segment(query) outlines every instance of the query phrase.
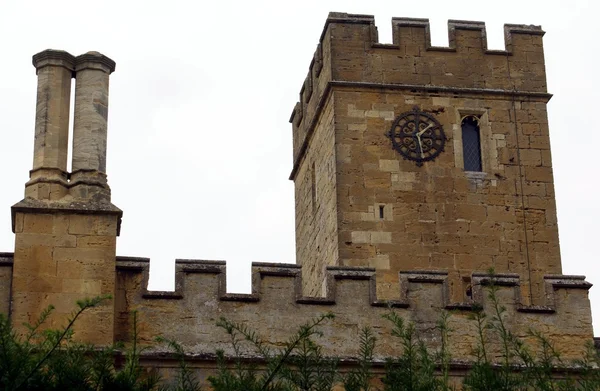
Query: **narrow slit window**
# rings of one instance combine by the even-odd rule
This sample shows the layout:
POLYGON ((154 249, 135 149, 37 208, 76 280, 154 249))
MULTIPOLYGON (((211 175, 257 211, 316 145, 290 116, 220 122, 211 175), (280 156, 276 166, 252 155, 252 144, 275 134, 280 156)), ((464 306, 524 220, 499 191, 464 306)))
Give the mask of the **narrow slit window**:
POLYGON ((316 175, 315 164, 313 161, 311 168, 311 191, 312 209, 314 214, 317 208, 317 198, 316 179, 316 175))
POLYGON ((481 146, 479 120, 476 116, 467 116, 462 121, 462 134, 463 148, 464 170, 467 171, 475 171, 482 172, 481 146))
POLYGON ((384 219, 384 207, 385 206, 381 205, 379 207, 379 217, 380 219, 384 219))

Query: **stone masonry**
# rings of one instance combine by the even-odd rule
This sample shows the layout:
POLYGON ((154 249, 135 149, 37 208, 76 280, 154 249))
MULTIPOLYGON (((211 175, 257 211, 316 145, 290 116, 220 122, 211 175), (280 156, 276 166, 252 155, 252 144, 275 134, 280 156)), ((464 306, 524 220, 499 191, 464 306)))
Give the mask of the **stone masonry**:
MULTIPOLYGON (((203 368, 203 378, 214 371, 217 348, 233 356, 228 334, 214 324, 221 317, 249 325, 275 346, 286 340, 296 328, 323 313, 331 311, 336 318, 323 324, 323 355, 340 357, 345 366, 356 362, 361 327, 370 326, 378 338, 377 362, 380 369, 385 357, 399 353, 399 341, 391 335, 391 324, 380 315, 392 310, 414 325, 429 348, 440 347, 435 327, 442 311, 449 310, 450 346, 453 357, 452 376, 460 376, 472 361, 477 335, 475 323, 468 320, 478 306, 493 313, 484 288, 490 281, 489 267, 495 268, 499 300, 506 309, 506 324, 515 335, 526 338, 530 327, 542 332, 554 343, 565 361, 579 358, 593 338, 588 284, 583 276, 561 276, 546 106, 550 96, 546 90, 541 27, 506 24, 506 51, 490 51, 486 49, 485 28, 482 22, 449 21, 450 48, 430 47, 428 20, 393 18, 394 44, 379 44, 373 16, 330 13, 292 116, 294 163, 291 178, 295 181, 297 265, 254 263, 251 294, 227 294, 225 265, 223 261, 176 260, 176 290, 167 292, 148 291, 149 259, 116 256, 116 238, 119 234, 122 212, 112 202, 106 174, 109 79, 116 63, 94 51, 77 57, 59 50, 46 50, 32 57, 38 78, 33 168, 25 188, 25 198, 12 207, 12 225, 15 236, 15 253, 0 253, 0 312, 7 313, 18 332, 23 332, 23 322, 33 322, 50 303, 57 308, 45 326, 63 326, 79 298, 112 295, 102 305, 86 313, 77 323, 74 339, 104 346, 131 341, 132 311, 137 313, 141 343, 155 345, 142 353, 142 362, 168 372, 178 364, 165 346, 153 344, 158 334, 181 343, 193 368, 203 368), (416 107, 438 118, 447 136, 445 150, 434 160, 419 166, 392 150, 388 132, 395 117, 416 107), (466 172, 463 167, 461 121, 468 114, 479 118, 482 172, 466 172), (76 79, 72 173, 67 172, 70 89, 72 77, 76 79)), ((247 358, 261 364, 259 356, 247 350, 247 358)), ((492 340, 491 356, 500 346, 492 340)))
MULTIPOLYGON (((110 192, 105 179, 106 148, 100 147, 106 144, 106 119, 108 111, 108 75, 114 70, 115 62, 100 54, 92 51, 76 58, 63 51, 47 50, 34 56, 32 60, 38 75, 38 92, 36 114, 34 164, 30 180, 26 185, 25 198, 12 207, 12 221, 15 240, 14 262, 11 273, 10 296, 10 317, 17 330, 24 330, 23 322, 34 323, 45 308, 52 304, 56 308, 48 322, 51 327, 61 326, 72 312, 76 301, 86 297, 115 294, 115 278, 116 237, 119 231, 122 212, 110 203, 110 192), (76 77, 75 127, 73 158, 76 180, 66 171, 71 77, 76 77)), ((109 300, 105 305, 95 308, 84 315, 77 323, 78 339, 106 345, 114 341, 113 303, 109 300)))
POLYGON ((522 279, 522 299, 529 304, 540 304, 544 300, 543 275, 561 273, 546 104, 552 95, 547 93, 542 42, 543 31, 537 26, 505 25, 506 51, 487 51, 485 27, 481 22, 449 21, 450 47, 431 47, 427 19, 393 18, 393 45, 379 44, 373 18, 369 16, 331 13, 329 17, 292 117, 294 137, 294 166, 291 176, 296 186, 297 259, 305 266, 307 294, 321 294, 326 265, 366 266, 377 268, 380 294, 391 297, 398 295, 396 287, 398 272, 408 270, 443 270, 449 273, 452 302, 466 302, 473 271, 483 272, 493 267, 498 272, 518 273, 522 279), (416 106, 436 116, 443 127, 447 138, 445 149, 438 158, 420 167, 394 150, 386 134, 397 116, 416 106), (463 168, 461 121, 467 114, 479 117, 483 172, 466 172, 463 168), (317 208, 311 208, 310 181, 314 171, 316 178, 317 208))

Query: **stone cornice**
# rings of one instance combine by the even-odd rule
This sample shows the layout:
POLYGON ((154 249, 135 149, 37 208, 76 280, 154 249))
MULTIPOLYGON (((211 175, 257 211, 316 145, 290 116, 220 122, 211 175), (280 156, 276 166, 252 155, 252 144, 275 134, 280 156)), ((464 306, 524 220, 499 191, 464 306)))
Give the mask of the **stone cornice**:
POLYGON ((32 59, 32 63, 34 67, 38 70, 43 67, 48 65, 57 66, 61 66, 71 71, 75 70, 75 57, 69 53, 61 50, 48 49, 33 55, 32 59))
MULTIPOLYGON (((83 69, 92 67, 90 64, 98 64, 102 66, 110 73, 114 72, 116 67, 116 62, 104 55, 98 52, 91 51, 76 57, 75 60, 75 70, 78 71, 83 69)), ((95 69, 97 67, 93 67, 95 69)))
POLYGON ((68 213, 98 215, 113 215, 118 218, 117 227, 117 236, 120 235, 121 222, 123 213, 121 209, 109 202, 89 200, 81 201, 71 200, 67 201, 63 200, 57 201, 43 201, 27 197, 11 207, 12 230, 15 232, 15 223, 16 213, 68 213))

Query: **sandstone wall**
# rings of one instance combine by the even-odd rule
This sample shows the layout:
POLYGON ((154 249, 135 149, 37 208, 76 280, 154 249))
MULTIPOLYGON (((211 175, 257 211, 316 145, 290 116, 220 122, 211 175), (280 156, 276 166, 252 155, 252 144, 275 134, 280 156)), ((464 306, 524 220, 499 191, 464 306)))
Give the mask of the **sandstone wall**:
POLYGON ((334 98, 332 97, 325 107, 313 134, 313 147, 308 150, 298 172, 296 181, 300 185, 295 187, 295 224, 297 255, 305 281, 309 282, 304 288, 307 295, 321 295, 325 293, 325 266, 338 265, 338 243, 337 239, 338 225, 337 219, 336 162, 336 154, 334 142, 334 98))
MULTIPOLYGON (((427 19, 393 18, 393 44, 379 44, 372 16, 330 13, 292 118, 294 138, 294 166, 291 177, 295 182, 297 197, 306 193, 307 181, 300 175, 316 150, 321 150, 321 133, 332 104, 336 156, 335 176, 339 257, 334 264, 353 266, 372 266, 378 270, 380 295, 395 296, 393 287, 399 270, 432 269, 449 271, 451 300, 461 302, 467 300, 471 272, 494 268, 498 272, 516 272, 522 277, 523 301, 538 305, 544 301, 543 275, 561 273, 546 104, 551 95, 547 94, 542 41, 543 32, 539 26, 505 25, 506 51, 488 51, 484 23, 449 20, 449 47, 431 47, 427 19), (395 118, 416 106, 437 116, 447 137, 445 150, 438 158, 419 167, 394 150, 387 135, 395 118), (463 166, 461 119, 467 115, 476 115, 480 120, 483 171, 478 173, 465 172, 463 166), (306 85, 320 86, 311 94, 306 94, 306 85)), ((314 231, 297 232, 298 250, 313 242, 318 233, 314 231)), ((309 259, 317 271, 331 264, 331 259, 312 253, 309 259)), ((306 251, 297 251, 298 264, 308 262, 306 251)), ((322 275, 306 282, 307 286, 319 285, 322 275)))
MULTIPOLYGON (((117 335, 124 338, 131 323, 128 311, 137 310, 142 342, 150 344, 157 334, 179 341, 191 357, 205 358, 221 348, 229 355, 233 354, 228 335, 214 324, 221 317, 247 325, 274 345, 286 341, 294 330, 320 314, 330 311, 335 314, 335 319, 327 322, 321 328, 324 334, 320 339, 326 355, 350 359, 358 354, 359 330, 365 326, 372 327, 378 339, 377 360, 400 352, 399 342, 391 336, 391 324, 380 316, 389 311, 395 311, 406 320, 415 323, 422 338, 433 348, 439 348, 439 337, 435 325, 444 309, 455 309, 450 313, 449 324, 452 330, 449 343, 456 363, 473 360, 472 351, 476 343, 475 322, 468 320, 472 305, 452 306, 448 296, 448 276, 445 272, 417 271, 401 273, 396 288, 401 293, 399 301, 383 301, 376 296, 375 269, 330 267, 327 271, 328 289, 324 298, 310 298, 302 295, 300 266, 292 265, 254 263, 252 294, 227 294, 225 287, 225 262, 178 260, 176 264, 176 292, 149 292, 145 290, 148 272, 148 260, 121 258, 117 263, 117 290, 116 301, 120 306, 117 325, 117 335)), ((552 276, 545 279, 547 299, 545 306, 523 307, 520 301, 519 278, 516 274, 496 275, 500 290, 498 296, 507 310, 505 317, 508 327, 517 335, 525 337, 530 327, 541 331, 555 342, 566 360, 578 357, 592 337, 591 317, 587 291, 591 285, 578 276, 552 276)), ((483 287, 489 279, 488 275, 474 274, 474 302, 480 303, 489 314, 492 310, 483 287)), ((148 355, 160 355, 164 347, 157 346, 149 351, 148 355)), ((256 357, 256 352, 248 350, 244 353, 249 357, 256 357)))
MULTIPOLYGON (((27 213, 17 212, 15 218, 15 260, 12 272, 11 299, 11 321, 16 330, 22 330, 24 322, 33 324, 48 306, 52 304, 55 308, 45 327, 60 328, 66 325, 67 319, 76 307, 75 303, 79 300, 102 295, 113 295, 115 288, 115 254, 117 225, 118 218, 113 215, 90 215, 66 212, 62 213, 27 213)), ((77 322, 75 329, 78 340, 103 345, 112 344, 114 338, 113 305, 111 299, 102 305, 88 311, 77 322)))
POLYGON ((545 103, 531 99, 515 101, 518 128, 514 128, 514 114, 511 99, 502 96, 478 95, 456 97, 402 93, 394 91, 351 90, 336 91, 336 147, 346 153, 337 159, 337 193, 339 218, 340 265, 377 267, 383 279, 382 287, 393 288, 399 271, 418 269, 448 270, 455 277, 451 279, 451 298, 458 303, 466 300, 464 285, 468 285, 472 271, 485 271, 492 267, 498 272, 513 272, 521 275, 524 299, 530 300, 529 284, 531 277, 533 303, 540 303, 544 297, 543 274, 561 274, 560 257, 547 119, 545 103), (431 112, 437 112, 436 117, 444 127, 447 139, 445 149, 436 160, 419 167, 412 161, 402 159, 385 134, 398 114, 411 110, 414 105, 431 112), (463 168, 461 118, 468 114, 479 114, 483 155, 483 172, 465 172, 463 168), (383 218, 379 214, 379 207, 384 208, 383 218))

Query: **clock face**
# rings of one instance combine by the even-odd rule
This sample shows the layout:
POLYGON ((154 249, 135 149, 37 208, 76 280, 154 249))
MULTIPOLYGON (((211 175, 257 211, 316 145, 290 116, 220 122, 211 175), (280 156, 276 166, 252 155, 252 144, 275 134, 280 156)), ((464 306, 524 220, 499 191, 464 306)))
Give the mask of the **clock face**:
POLYGON ((421 111, 416 105, 412 111, 403 113, 396 118, 388 134, 392 142, 393 149, 400 153, 404 159, 415 161, 418 166, 422 166, 424 161, 430 161, 436 158, 444 149, 446 138, 442 126, 439 122, 432 114, 421 111))

